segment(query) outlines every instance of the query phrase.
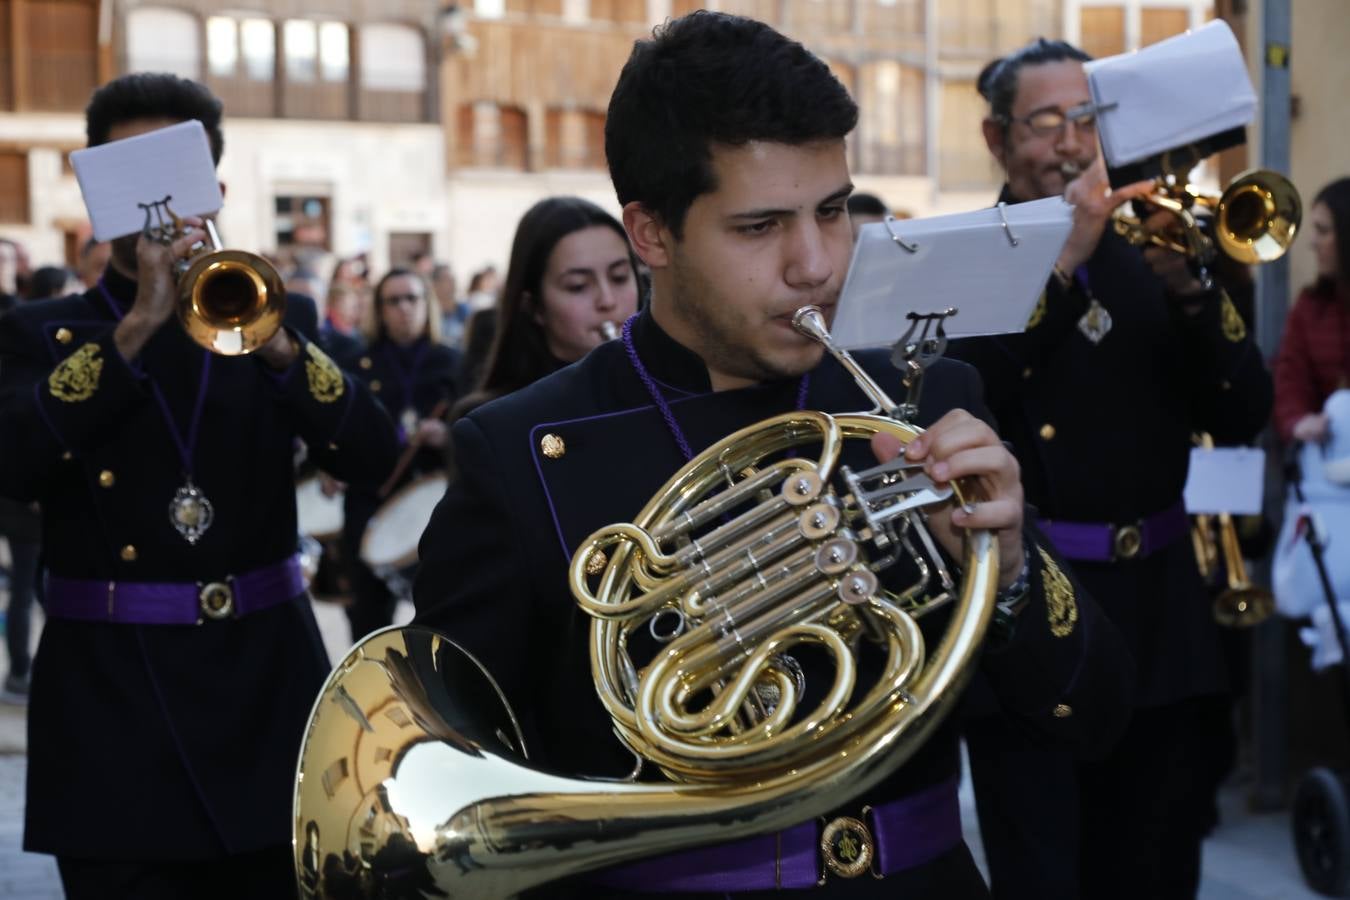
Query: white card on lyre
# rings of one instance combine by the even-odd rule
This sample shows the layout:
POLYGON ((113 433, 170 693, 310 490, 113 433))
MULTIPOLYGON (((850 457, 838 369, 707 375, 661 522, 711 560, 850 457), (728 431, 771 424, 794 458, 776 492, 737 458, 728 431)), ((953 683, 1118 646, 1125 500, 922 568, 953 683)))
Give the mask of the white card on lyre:
POLYGON ((169 200, 169 206, 178 216, 202 216, 214 213, 222 207, 223 199, 205 130, 200 121, 190 120, 144 134, 73 152, 70 157, 86 206, 96 240, 104 241, 141 231, 147 221, 143 205, 169 200))
POLYGON ((1176 149, 1250 123, 1256 114, 1257 102, 1242 52, 1229 26, 1217 19, 1201 27, 1132 52, 1085 63, 1094 104, 1098 107, 1098 131, 1108 167, 1119 167, 1170 150, 1176 149))
POLYGON ((1242 515, 1258 514, 1262 511, 1265 462, 1265 452, 1259 448, 1238 447, 1208 449, 1192 448, 1188 476, 1184 491, 1184 500, 1187 511, 1192 514, 1213 514, 1225 512, 1242 515))
POLYGON ((951 337, 1023 332, 1072 226, 1072 208, 1057 197, 1041 200, 951 215, 868 224, 861 230, 831 330, 834 340, 847 349, 893 345, 909 329, 908 313, 931 314, 955 307, 958 313, 944 320, 944 331, 951 337))

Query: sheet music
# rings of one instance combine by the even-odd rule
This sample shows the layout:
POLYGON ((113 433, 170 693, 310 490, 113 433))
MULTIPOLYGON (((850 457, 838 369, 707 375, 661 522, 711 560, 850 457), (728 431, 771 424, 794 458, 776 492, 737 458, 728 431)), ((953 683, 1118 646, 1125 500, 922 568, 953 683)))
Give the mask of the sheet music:
POLYGON ((830 332, 845 349, 893 345, 908 328, 907 313, 929 314, 954 306, 959 312, 943 322, 948 337, 1020 332, 1024 330, 1072 226, 1072 207, 1058 197, 959 214, 890 222, 889 227, 916 250, 907 251, 893 240, 886 223, 867 224, 862 228, 830 332))
POLYGON ((1264 451, 1258 448, 1240 447, 1210 449, 1192 448, 1188 476, 1184 491, 1184 500, 1187 511, 1193 514, 1212 514, 1224 512, 1245 515, 1256 514, 1262 511, 1265 459, 1264 451))
POLYGON ((148 133, 73 152, 70 157, 89 215, 95 239, 104 241, 141 231, 145 223, 145 210, 137 206, 171 198, 169 205, 178 216, 203 216, 217 212, 224 204, 205 129, 199 121, 190 120, 148 133))
POLYGON ((1256 113, 1256 98, 1240 47, 1227 23, 1217 19, 1199 28, 1135 51, 1085 63, 1093 100, 1098 108, 1098 132, 1108 167, 1115 169, 1250 123, 1256 113))

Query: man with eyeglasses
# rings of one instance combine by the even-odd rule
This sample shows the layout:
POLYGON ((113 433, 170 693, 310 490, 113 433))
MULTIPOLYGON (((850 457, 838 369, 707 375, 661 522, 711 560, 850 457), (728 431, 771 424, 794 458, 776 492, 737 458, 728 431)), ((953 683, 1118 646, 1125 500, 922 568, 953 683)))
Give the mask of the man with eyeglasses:
MULTIPOLYGON (((1119 205, 1148 194, 1151 182, 1109 189, 1081 49, 1043 38, 985 67, 978 84, 991 109, 982 126, 988 147, 1007 175, 1000 199, 1010 203, 1061 195, 1075 207, 1073 228, 1024 334, 955 341, 948 354, 979 367, 1001 435, 1011 442, 1042 527, 1124 634, 1139 667, 1134 716, 1125 737, 1103 760, 1083 760, 1034 744, 1005 718, 973 708, 965 731, 995 898, 1193 898, 1199 884, 1200 842, 1213 821, 1214 763, 1206 757, 1216 716, 1225 727, 1227 680, 1208 596, 1193 559, 1182 496, 1193 432, 1209 431, 1218 443, 1245 443, 1260 431, 1269 415, 1273 387, 1259 352, 1223 289, 1206 290, 1181 255, 1155 246, 1141 252, 1115 233, 1109 219, 1119 205)), ((1166 228, 1170 213, 1148 217, 1149 228, 1166 228)))

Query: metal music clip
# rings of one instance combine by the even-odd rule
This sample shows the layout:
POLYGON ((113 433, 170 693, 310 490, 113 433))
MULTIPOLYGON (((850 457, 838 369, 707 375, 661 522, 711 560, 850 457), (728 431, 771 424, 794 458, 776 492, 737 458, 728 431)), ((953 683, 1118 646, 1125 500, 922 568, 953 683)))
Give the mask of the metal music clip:
POLYGON ((1006 215, 1006 210, 1007 204, 1003 201, 998 201, 997 206, 1003 230, 1011 246, 1015 247, 1019 246, 1020 240, 1012 231, 1006 215))
POLYGON ((148 239, 168 242, 177 230, 178 220, 168 205, 172 199, 172 195, 166 195, 162 200, 145 203, 137 203, 137 207, 145 211, 145 219, 142 231, 143 235, 148 239))
POLYGON ((944 327, 945 320, 958 314, 958 308, 950 307, 943 311, 924 314, 909 312, 906 317, 911 323, 904 335, 892 346, 891 363, 903 372, 903 381, 908 390, 906 400, 896 411, 901 421, 913 421, 918 413, 918 405, 924 371, 946 352, 947 340, 944 327))
POLYGON ((916 243, 905 242, 907 241, 893 230, 892 223, 896 221, 895 217, 887 215, 883 221, 883 224, 888 232, 893 242, 906 251, 910 253, 916 253, 920 246, 916 243))

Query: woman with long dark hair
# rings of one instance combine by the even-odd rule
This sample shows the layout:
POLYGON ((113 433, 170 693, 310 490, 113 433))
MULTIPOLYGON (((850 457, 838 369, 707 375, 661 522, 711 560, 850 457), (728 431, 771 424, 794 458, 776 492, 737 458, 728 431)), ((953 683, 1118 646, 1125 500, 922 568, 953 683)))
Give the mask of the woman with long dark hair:
POLYGON ((1309 216, 1312 248, 1317 262, 1316 281, 1304 288, 1290 310, 1275 366, 1275 395, 1274 416, 1279 435, 1284 441, 1325 442, 1330 434, 1329 420, 1322 407, 1333 392, 1350 387, 1350 178, 1342 178, 1327 185, 1315 196, 1309 216))
POLYGON ((361 544, 372 516, 398 489, 417 478, 445 469, 448 432, 445 416, 458 394, 454 376, 460 362, 456 351, 439 343, 439 313, 433 309, 426 280, 410 269, 393 268, 380 279, 374 290, 375 329, 372 341, 361 356, 345 365, 354 376, 363 380, 398 424, 408 465, 380 490, 348 486, 344 504, 343 555, 348 562, 354 602, 347 608, 354 642, 379 627, 391 624, 397 598, 386 579, 389 573, 376 574, 361 558, 361 544))
POLYGON ((522 218, 515 234, 505 283, 496 308, 496 333, 483 373, 472 394, 462 399, 454 412, 455 418, 486 402, 526 386, 557 369, 580 359, 637 310, 639 295, 637 265, 622 224, 595 204, 577 197, 553 197, 536 203, 522 218))

